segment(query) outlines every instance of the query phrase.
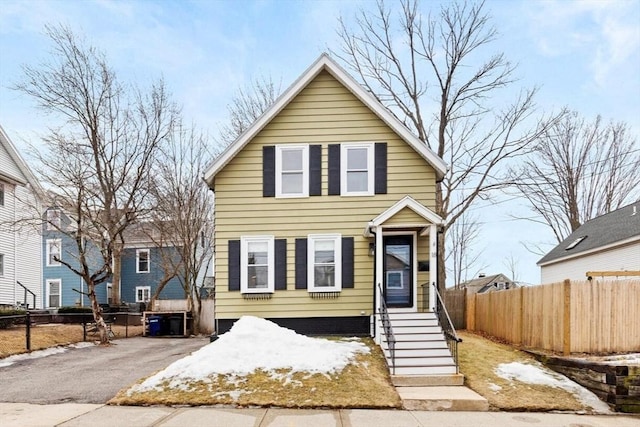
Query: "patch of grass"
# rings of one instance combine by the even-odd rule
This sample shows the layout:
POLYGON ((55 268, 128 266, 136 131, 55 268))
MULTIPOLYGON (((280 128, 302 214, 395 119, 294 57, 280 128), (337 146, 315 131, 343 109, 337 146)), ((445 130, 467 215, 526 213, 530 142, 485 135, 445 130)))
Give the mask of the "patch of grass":
MULTIPOLYGON (((71 344, 83 341, 83 329, 81 324, 39 324, 31 327, 31 351, 38 350, 52 347, 71 344)), ((0 358, 6 357, 27 352, 26 347, 26 332, 24 326, 14 326, 4 330, 0 330, 0 358)), ((125 326, 115 325, 111 325, 116 339, 125 337, 125 326)), ((142 335, 142 326, 128 326, 128 333, 129 337, 142 335)), ((92 341, 98 339, 97 335, 87 334, 87 340, 92 341)))
POLYGON ((330 376, 319 374, 296 373, 292 374, 286 370, 278 370, 275 375, 262 371, 257 371, 245 377, 215 376, 205 381, 193 382, 179 388, 170 388, 168 384, 164 384, 161 391, 129 392, 123 389, 108 403, 116 405, 189 405, 194 406, 224 404, 242 406, 252 406, 296 408, 401 408, 401 401, 390 380, 389 373, 383 354, 371 339, 362 339, 372 351, 368 354, 359 354, 356 359, 341 372, 330 376))
POLYGON ((459 334, 463 340, 458 346, 460 370, 465 377, 465 384, 488 400, 492 409, 512 411, 586 411, 590 410, 570 392, 559 388, 541 385, 535 385, 522 382, 516 380, 512 381, 501 378, 495 372, 495 368, 502 363, 520 362, 521 363, 536 364, 535 359, 529 355, 514 348, 462 330, 459 334))

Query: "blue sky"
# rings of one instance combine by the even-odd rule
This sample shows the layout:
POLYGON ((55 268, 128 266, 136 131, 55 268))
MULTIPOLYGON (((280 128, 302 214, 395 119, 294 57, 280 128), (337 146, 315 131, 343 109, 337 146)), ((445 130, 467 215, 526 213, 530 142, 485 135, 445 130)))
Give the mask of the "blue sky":
MULTIPOLYGON (((156 78, 163 77, 174 98, 183 108, 183 115, 214 135, 226 116, 226 107, 236 90, 260 75, 270 75, 285 88, 328 47, 337 48, 336 23, 341 14, 349 23, 358 7, 372 8, 373 1, 294 0, 230 1, 77 1, 37 0, 19 1, 3 0, 0 10, 0 123, 21 151, 26 149, 25 140, 37 143, 38 137, 55 119, 44 115, 23 95, 7 88, 20 79, 20 65, 35 65, 46 60, 51 45, 44 35, 44 24, 66 24, 104 51, 120 77, 142 86, 156 78)), ((541 112, 567 106, 590 118, 600 113, 605 119, 623 120, 630 124, 637 139, 640 131, 640 0, 586 1, 489 0, 485 6, 501 36, 492 48, 504 52, 509 60, 518 64, 519 83, 513 88, 539 86, 538 104, 541 112)), ((552 243, 552 235, 544 227, 523 221, 514 221, 510 215, 528 213, 516 198, 493 206, 478 206, 473 211, 482 223, 481 241, 476 245, 487 274, 507 271, 503 261, 512 253, 518 260, 517 271, 520 280, 532 283, 539 282, 538 256, 527 251, 520 242, 539 244, 552 243)), ((422 5, 425 11, 439 9, 439 2, 429 1, 422 5)), ((397 2, 388 2, 389 6, 397 6, 397 2)))

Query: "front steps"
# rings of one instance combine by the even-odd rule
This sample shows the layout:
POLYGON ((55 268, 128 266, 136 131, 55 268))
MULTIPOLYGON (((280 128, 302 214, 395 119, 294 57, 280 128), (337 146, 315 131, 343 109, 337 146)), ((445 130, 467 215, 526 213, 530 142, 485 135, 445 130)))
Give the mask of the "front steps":
MULTIPOLYGON (((390 312, 389 316, 396 341, 395 352, 395 369, 394 371, 386 338, 383 333, 379 341, 391 371, 391 379, 403 403, 403 407, 408 410, 449 411, 487 411, 489 407, 487 400, 468 388, 463 386, 464 376, 458 372, 455 363, 434 313, 390 312)), ((377 318, 376 331, 382 331, 382 326, 378 315, 377 318)))

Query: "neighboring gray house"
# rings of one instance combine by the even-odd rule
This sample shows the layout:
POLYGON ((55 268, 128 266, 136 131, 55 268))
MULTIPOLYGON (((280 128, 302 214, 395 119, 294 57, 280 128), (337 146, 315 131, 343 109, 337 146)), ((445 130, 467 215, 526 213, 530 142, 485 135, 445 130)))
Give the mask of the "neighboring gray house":
POLYGON ((640 201, 631 204, 586 222, 537 262, 541 269, 541 283, 545 284, 562 281, 566 279, 575 280, 587 280, 587 272, 609 272, 608 279, 624 279, 631 278, 615 272, 640 272, 640 201))
POLYGON ((485 274, 481 273, 478 278, 459 284, 459 289, 467 289, 467 295, 478 293, 486 293, 501 290, 510 289, 518 287, 514 281, 502 274, 498 274, 487 276, 485 274))
POLYGON ((13 306, 18 303, 28 303, 30 307, 34 308, 34 300, 37 308, 42 308, 42 256, 40 231, 38 221, 40 217, 42 188, 34 175, 22 158, 2 127, 0 125, 0 306, 13 306), (31 293, 27 293, 27 300, 25 301, 25 292, 18 282, 24 285, 31 293), (35 219, 29 223, 25 222, 29 218, 35 219))

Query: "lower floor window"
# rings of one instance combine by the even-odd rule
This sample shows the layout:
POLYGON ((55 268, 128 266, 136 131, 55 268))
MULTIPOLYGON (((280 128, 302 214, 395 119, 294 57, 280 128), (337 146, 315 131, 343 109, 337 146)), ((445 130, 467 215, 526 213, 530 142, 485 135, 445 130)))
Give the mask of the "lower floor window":
POLYGON ((151 290, 150 286, 139 286, 137 287, 136 288, 136 303, 141 302, 148 302, 150 299, 150 294, 151 290))
POLYGON ((307 262, 308 268, 308 289, 312 292, 325 292, 340 291, 342 282, 341 265, 342 256, 341 249, 341 234, 313 235, 308 235, 308 258, 307 262))
POLYGON ((241 237, 241 269, 240 273, 241 285, 241 291, 244 293, 265 293, 274 292, 274 236, 251 236, 251 237, 241 237))
POLYGON ((47 287, 47 307, 56 308, 61 306, 61 279, 51 279, 46 281, 47 287))

